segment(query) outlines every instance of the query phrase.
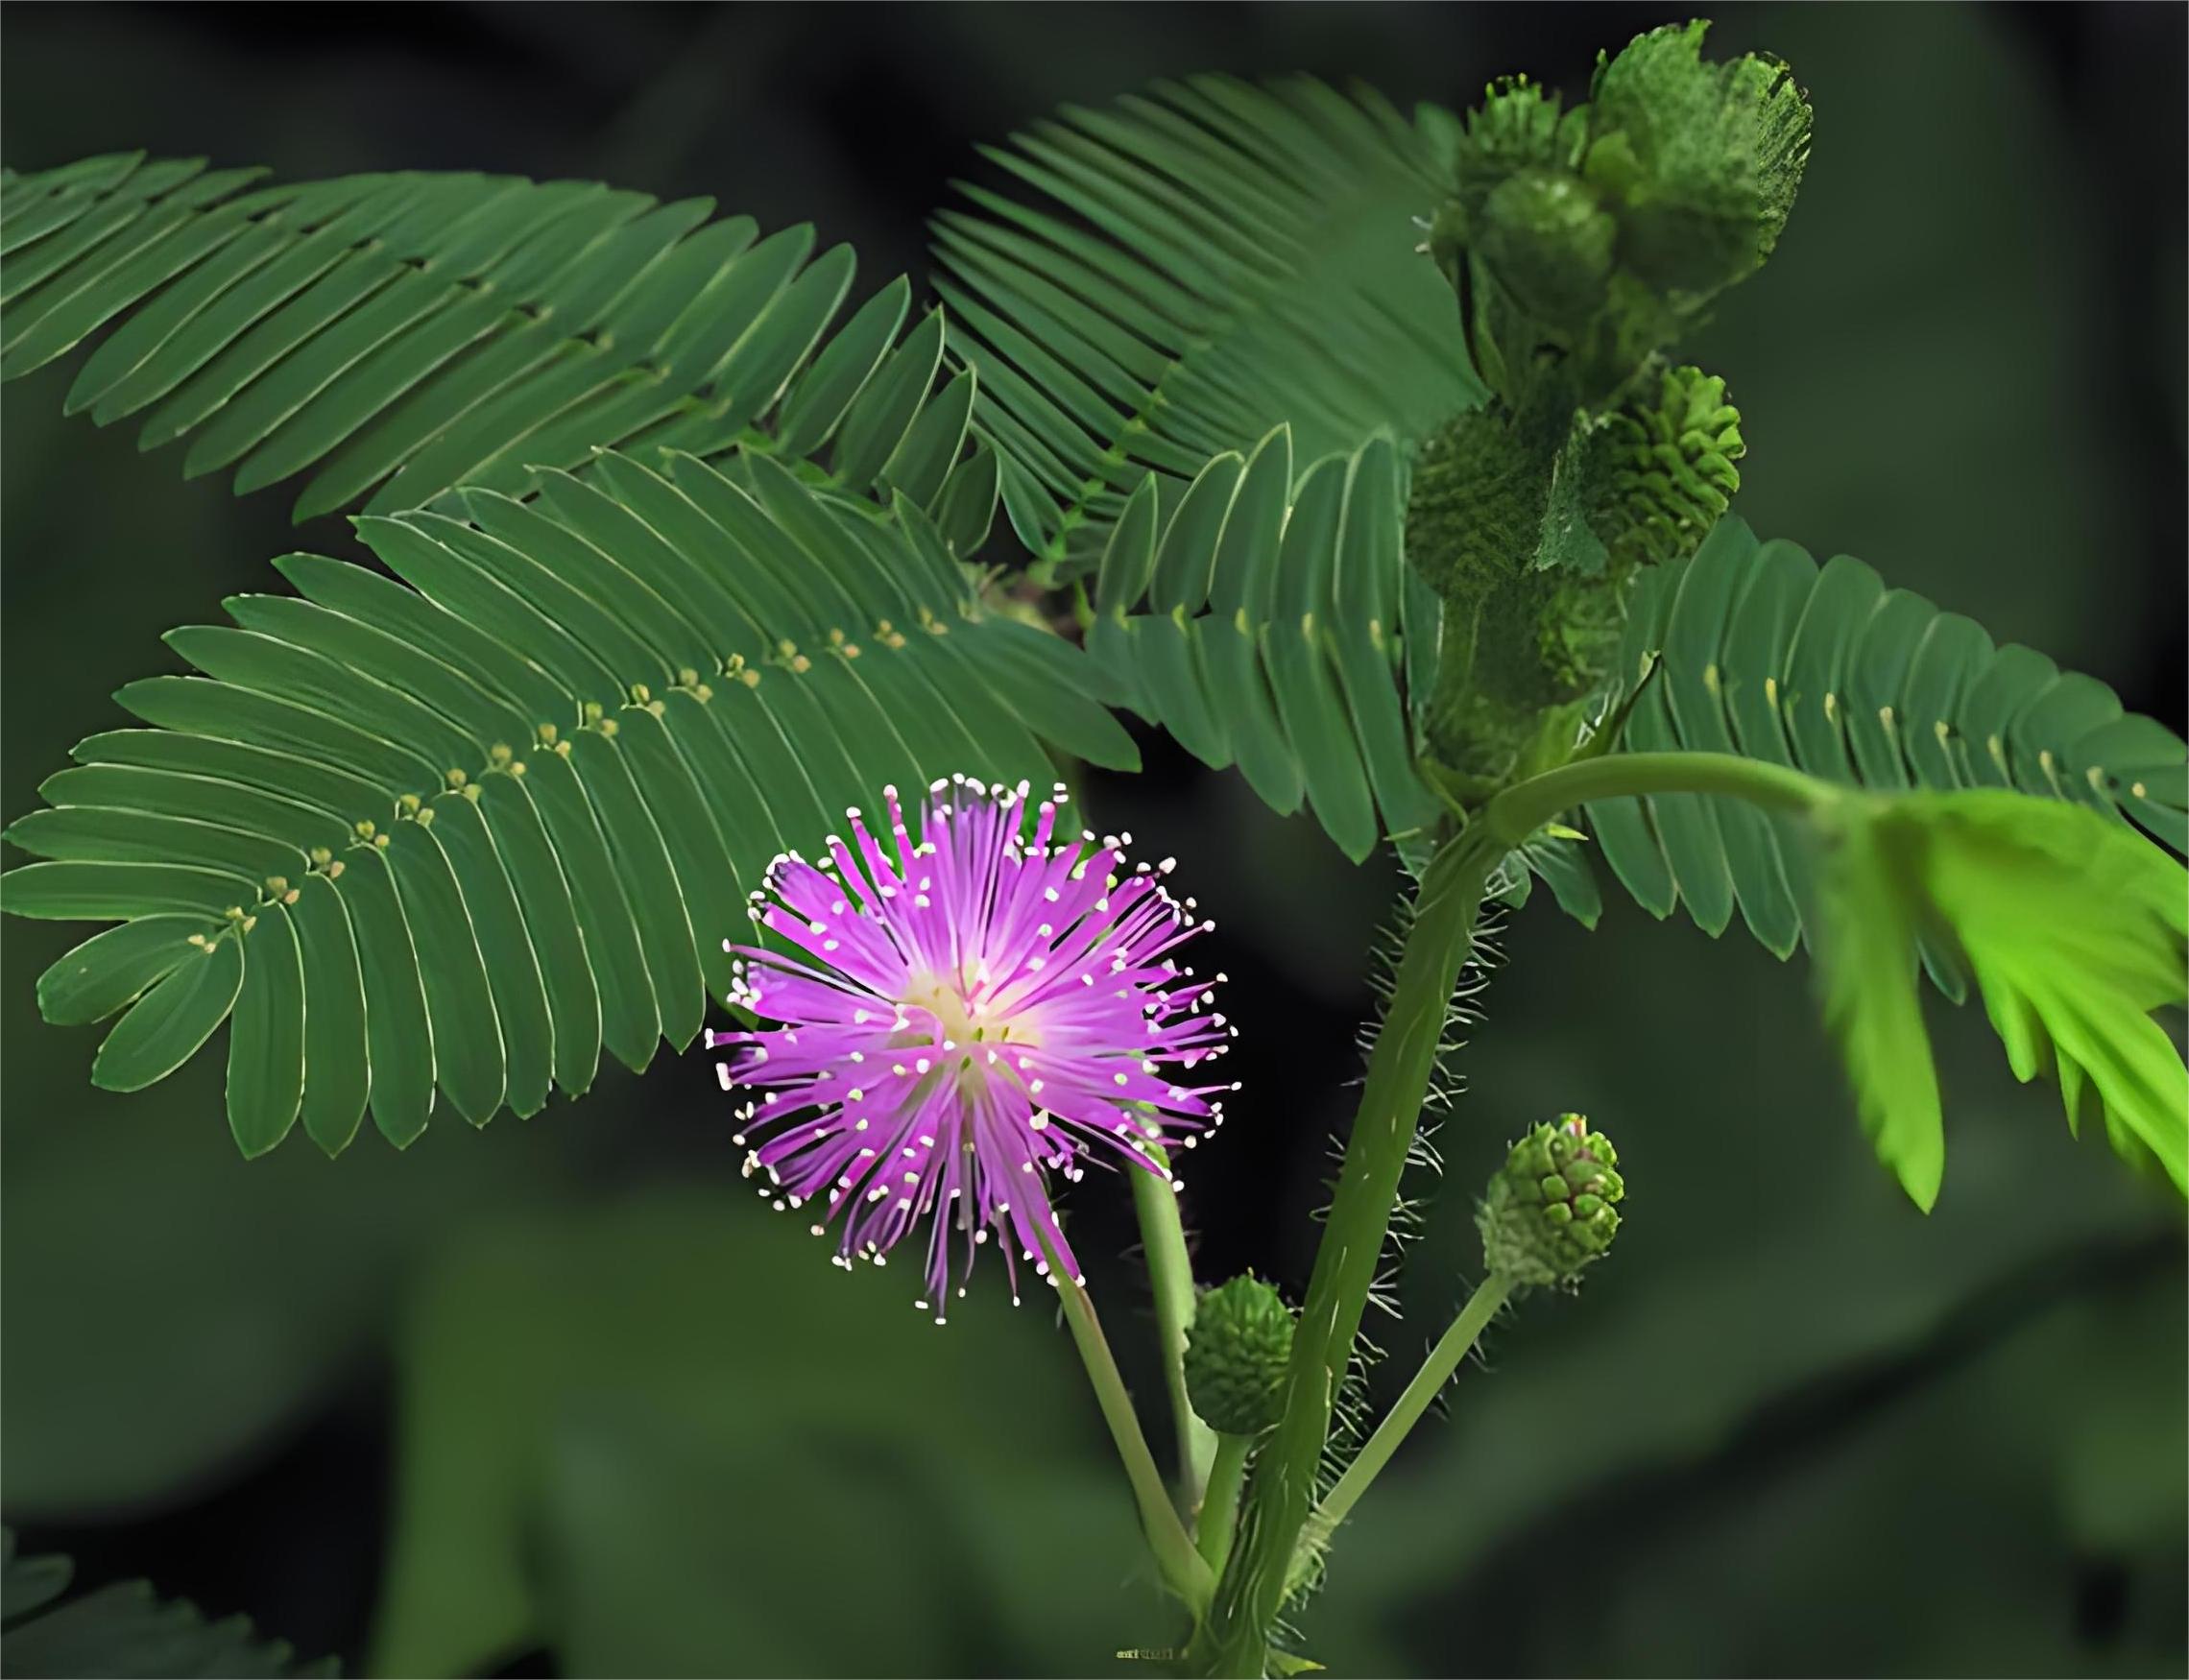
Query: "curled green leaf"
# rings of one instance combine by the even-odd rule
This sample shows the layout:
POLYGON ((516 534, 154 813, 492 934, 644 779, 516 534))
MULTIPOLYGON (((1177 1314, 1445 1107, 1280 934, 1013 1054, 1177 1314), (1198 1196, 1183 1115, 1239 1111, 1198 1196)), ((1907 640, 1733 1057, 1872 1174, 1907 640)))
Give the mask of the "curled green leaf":
POLYGON ((1913 1200, 1927 1211, 1936 1199, 1945 1159, 1940 1096, 1915 980, 1919 935, 1949 942, 1966 964, 2019 1080, 2050 1075, 2059 1086, 2071 1128, 2096 1114, 2116 1154, 2189 1191, 2189 1069, 2153 1011, 2183 1002, 2189 948, 2189 871, 2127 827, 2081 806, 2030 799, 2002 789, 1847 800, 1834 809, 1820 886, 1820 971, 1826 1017, 1844 1052, 1866 1130, 1913 1200))

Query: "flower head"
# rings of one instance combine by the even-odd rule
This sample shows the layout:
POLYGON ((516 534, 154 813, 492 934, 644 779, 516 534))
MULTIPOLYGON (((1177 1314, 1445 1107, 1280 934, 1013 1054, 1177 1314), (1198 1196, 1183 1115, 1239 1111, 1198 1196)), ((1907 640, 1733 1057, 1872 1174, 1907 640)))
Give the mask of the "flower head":
POLYGON ((1519 1284, 1576 1286, 1584 1268, 1607 1253, 1621 1222, 1616 1207, 1625 1194, 1615 1149, 1604 1136, 1591 1131, 1585 1116, 1568 1113, 1555 1123, 1541 1123, 1511 1146, 1505 1164, 1494 1177, 1478 1213, 1486 1268, 1519 1284))
POLYGON ((1191 1404, 1201 1420, 1220 1433, 1254 1436, 1275 1426, 1283 1414, 1284 1392, 1296 1327, 1296 1317, 1272 1285, 1243 1274, 1199 1295, 1183 1359, 1183 1372, 1191 1404))
POLYGON ((1214 987, 1172 960, 1178 946, 1210 926, 1162 885, 1170 862, 1124 873, 1120 838, 1057 840, 1064 789, 1029 809, 1025 783, 1011 791, 960 778, 931 785, 915 844, 893 788, 886 791, 887 845, 850 811, 851 843, 832 835, 818 865, 793 852, 776 859, 751 914, 781 947, 739 947, 735 1000, 774 1026, 710 1035, 730 1055, 718 1066, 724 1086, 760 1092, 741 1112, 748 1174, 765 1174, 777 1208, 810 1208, 817 1236, 836 1227, 839 1265, 862 1257, 878 1263, 917 1226, 929 1226, 925 1307, 942 1316, 955 1240, 965 1265, 994 1233, 1016 1278, 1013 1251, 1047 1276, 1047 1253, 1075 1284, 1080 1276, 1050 1202, 1048 1174, 1076 1182, 1092 1160, 1169 1175, 1161 1145, 1191 1145, 1221 1118, 1220 1086, 1186 1082, 1224 1048, 1233 1029, 1206 1008, 1214 987))

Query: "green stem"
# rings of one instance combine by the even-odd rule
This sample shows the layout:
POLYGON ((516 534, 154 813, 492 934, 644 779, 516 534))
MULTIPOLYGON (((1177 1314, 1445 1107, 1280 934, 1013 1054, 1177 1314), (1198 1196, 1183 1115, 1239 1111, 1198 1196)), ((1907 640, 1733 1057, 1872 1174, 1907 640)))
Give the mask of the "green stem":
POLYGON ((1310 1514, 1335 1401, 1376 1272, 1458 974, 1470 951, 1486 878, 1502 852, 1470 834, 1444 845, 1426 873, 1387 1014, 1367 1069, 1363 1092, 1301 1315, 1287 1374, 1284 1416, 1256 1460, 1238 1547, 1188 1655, 1195 1673, 1260 1676, 1267 1664, 1269 1633, 1282 1607, 1296 1542, 1310 1514))
POLYGON ((1304 1532, 1302 1554, 1330 1538, 1440 1393, 1498 1310, 1510 1296, 1512 1285, 1503 1276, 1493 1274, 1479 1285, 1376 1430, 1315 1510, 1304 1532))
POLYGON ((1196 1536, 1198 1550, 1212 1572, 1220 1574, 1230 1551, 1252 1438, 1242 1434, 1216 1435, 1215 1456, 1197 1520, 1196 1536))
POLYGON ((1193 1547, 1167 1494, 1086 1288, 1064 1276, 1045 1236, 1042 1246, 1064 1307, 1065 1316, 1131 1484, 1146 1538, 1167 1584, 1198 1615, 1213 1592, 1214 1575, 1193 1547))
MULTIPOLYGON (((1168 1394, 1176 1431, 1181 1506, 1190 1510, 1199 1499, 1217 1450, 1216 1436, 1191 1408, 1182 1364, 1197 1298, 1176 1194, 1167 1177, 1135 1169, 1130 1175, 1153 1297, 1168 1394)), ((1168 1173, 1167 1161, 1163 1149, 1150 1143, 1150 1157, 1168 1173)))
POLYGON ((1807 813, 1843 795, 1843 789, 1785 766, 1728 754, 1695 752, 1654 753, 1613 753, 1576 761, 1511 786, 1491 799, 1478 819, 1481 832, 1503 848, 1514 847, 1558 814, 1589 802, 1615 798, 1679 793, 1715 794, 1738 798, 1766 807, 1807 813))
POLYGON ((1808 812, 1842 796, 1838 788, 1784 767, 1726 754, 1612 754, 1573 763, 1511 787, 1491 800, 1473 826, 1439 851, 1425 876, 1384 1024, 1379 1034, 1295 1337, 1282 1420, 1256 1460, 1240 1525, 1241 1536, 1188 1655, 1192 1673, 1262 1676, 1269 1660, 1269 1636, 1285 1601, 1295 1548, 1311 1511, 1331 1415, 1374 1278, 1458 974, 1470 953, 1485 881, 1503 854, 1564 810, 1596 800, 1674 792, 1732 796, 1775 808, 1808 812))

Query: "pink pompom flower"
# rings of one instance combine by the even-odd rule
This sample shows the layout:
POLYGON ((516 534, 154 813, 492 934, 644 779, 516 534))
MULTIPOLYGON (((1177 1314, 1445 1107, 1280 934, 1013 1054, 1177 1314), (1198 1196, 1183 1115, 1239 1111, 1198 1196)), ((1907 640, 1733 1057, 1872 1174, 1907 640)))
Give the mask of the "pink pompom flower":
POLYGON ((894 788, 886 790, 887 846, 851 810, 852 843, 832 835, 818 865, 792 852, 775 860, 750 913, 789 949, 739 947, 734 999, 762 1020, 758 1030, 710 1033, 724 1087, 757 1093, 739 1112, 748 1175, 765 1174, 776 1208, 811 1210, 816 1236, 836 1228, 839 1265, 865 1258, 878 1265, 915 1228, 928 1227, 925 1307, 943 1318, 954 1238, 963 1270, 994 1233, 1017 1285, 1013 1251, 1046 1276, 1045 1245, 1073 1284, 1082 1280, 1050 1201, 1049 1174, 1075 1183, 1094 1161, 1167 1175, 1153 1146, 1191 1148, 1221 1119, 1220 1085, 1191 1083, 1236 1031, 1208 1007, 1214 987, 1172 960, 1179 946, 1212 926, 1164 887, 1171 860, 1123 873, 1124 837, 1056 839, 1064 789, 1029 807, 1027 786, 991 788, 962 777, 931 785, 914 843, 894 788))

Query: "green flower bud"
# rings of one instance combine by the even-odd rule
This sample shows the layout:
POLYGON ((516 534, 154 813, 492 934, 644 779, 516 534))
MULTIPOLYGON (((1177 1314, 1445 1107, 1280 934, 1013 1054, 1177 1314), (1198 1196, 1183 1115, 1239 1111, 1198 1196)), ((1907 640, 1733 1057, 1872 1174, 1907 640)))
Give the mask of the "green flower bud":
POLYGON ((1415 459, 1406 528, 1407 553, 1426 581, 1447 604, 1482 591, 1514 575, 1531 569, 1542 541, 1544 505, 1561 437, 1548 425, 1525 422, 1500 404, 1461 411, 1422 442, 1415 459))
POLYGON ((1496 405, 1461 414, 1424 442, 1417 456, 1406 529, 1407 555, 1443 603, 1443 633, 1437 672, 1424 719, 1432 755, 1468 796, 1502 783, 1543 727, 1545 711, 1582 699, 1600 686, 1609 670, 1624 622, 1622 577, 1611 572, 1592 517, 1602 497, 1598 442, 1570 409, 1552 404, 1523 417, 1496 405))
POLYGON ((1693 553, 1726 510, 1741 482, 1735 464, 1745 452, 1738 410, 1725 400, 1724 380, 1687 366, 1662 374, 1653 400, 1637 397, 1608 418, 1597 443, 1602 456, 1603 503, 1590 520, 1610 552, 1617 572, 1643 564, 1665 564, 1693 553))
POLYGON ((1493 1179, 1478 1215, 1486 1269, 1520 1284, 1576 1286, 1581 1270, 1607 1251, 1621 1221, 1615 1206, 1624 1196, 1615 1150, 1607 1139, 1589 1130, 1584 1116, 1568 1114, 1554 1123, 1540 1124, 1511 1147, 1506 1164, 1493 1179))
POLYGON ((1600 205, 1596 190, 1577 176, 1563 170, 1529 168, 1510 176, 1488 196, 1481 210, 1478 250, 1483 264, 1529 316, 1564 328, 1578 328, 1602 306, 1618 233, 1617 222, 1600 205))
POLYGON ((1725 62, 1704 62, 1700 54, 1707 24, 1698 21, 1647 32, 1613 59, 1600 58, 1589 108, 1590 144, 1581 167, 1587 178, 1622 205, 1621 263, 1656 288, 1704 297, 1747 276, 1769 255, 1790 214, 1808 157, 1812 129, 1811 107, 1782 61, 1754 54, 1725 62))
POLYGON ((1600 55, 1590 102, 1563 110, 1557 98, 1521 77, 1491 84, 1482 105, 1442 134, 1454 195, 1435 220, 1424 248, 1462 296, 1468 348, 1479 375, 1513 410, 1529 410, 1556 396, 1594 417, 1624 400, 1672 345, 1700 320, 1714 295, 1756 271, 1771 252, 1790 215, 1809 154, 1813 113, 1781 61, 1753 54, 1721 63, 1702 60, 1703 22, 1645 33, 1615 57, 1600 55))
POLYGON ((1272 1286, 1244 1274, 1200 1295, 1183 1363, 1189 1398, 1195 1413, 1213 1428, 1224 1434, 1255 1435, 1274 1426, 1282 1415, 1284 1388, 1295 1327, 1294 1315, 1272 1286))
POLYGON ((1509 177, 1524 169, 1552 166, 1571 167, 1576 159, 1582 133, 1576 125, 1561 125, 1560 97, 1530 82, 1525 75, 1500 78, 1486 87, 1482 105, 1469 111, 1454 150, 1452 167, 1459 204, 1470 218, 1479 215, 1490 195, 1509 177))

